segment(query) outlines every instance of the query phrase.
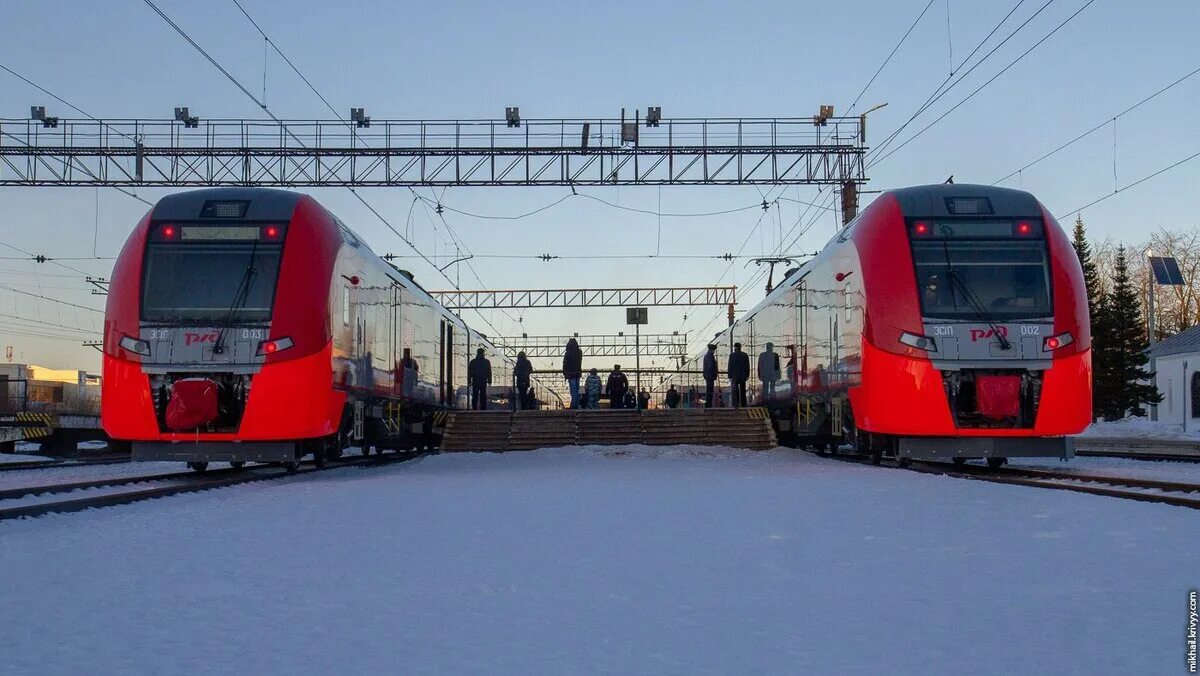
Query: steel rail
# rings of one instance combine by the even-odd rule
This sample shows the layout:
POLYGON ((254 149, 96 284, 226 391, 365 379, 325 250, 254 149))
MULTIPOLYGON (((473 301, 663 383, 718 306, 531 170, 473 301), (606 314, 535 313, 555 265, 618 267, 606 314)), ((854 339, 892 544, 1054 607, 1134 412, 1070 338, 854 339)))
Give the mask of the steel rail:
MULTIPOLYGON (((215 478, 208 477, 204 474, 193 472, 191 476, 197 480, 173 479, 182 482, 164 486, 20 506, 5 508, 0 508, 0 521, 9 519, 39 516, 52 513, 69 513, 95 508, 129 504, 150 499, 287 477, 298 476, 334 469, 350 467, 371 467, 407 461, 421 457, 423 453, 401 452, 374 456, 357 456, 330 461, 323 467, 319 467, 308 460, 301 469, 290 471, 282 467, 264 466, 245 469, 235 474, 223 474, 215 478)), ((149 481, 164 481, 165 475, 151 477, 131 477, 129 483, 143 483, 149 481)), ((27 495, 35 488, 25 489, 27 495)))

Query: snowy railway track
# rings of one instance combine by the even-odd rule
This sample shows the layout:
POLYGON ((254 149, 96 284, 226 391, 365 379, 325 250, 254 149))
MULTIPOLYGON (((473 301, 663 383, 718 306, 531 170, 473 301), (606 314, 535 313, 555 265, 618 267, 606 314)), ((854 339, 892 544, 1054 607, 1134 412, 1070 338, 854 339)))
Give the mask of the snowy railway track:
POLYGON ((415 459, 424 453, 403 452, 371 456, 355 456, 327 462, 323 468, 306 461, 299 470, 291 471, 283 467, 263 465, 237 469, 231 468, 199 473, 193 471, 105 478, 83 481, 15 488, 0 490, 0 520, 38 516, 51 513, 66 513, 95 508, 127 504, 144 500, 280 478, 299 476, 338 468, 378 466, 415 459), (30 501, 43 496, 69 495, 82 490, 86 495, 46 501, 30 501), (5 503, 21 503, 6 507, 5 503))
POLYGON ((127 455, 102 456, 90 458, 51 460, 40 460, 20 461, 0 463, 0 472, 8 471, 42 469, 68 467, 90 466, 129 463, 131 458, 127 455))
POLYGON ((1098 495, 1200 509, 1200 485, 1141 478, 1077 473, 1025 468, 992 468, 967 465, 952 465, 936 462, 915 462, 905 468, 913 471, 944 475, 952 477, 1042 488, 1080 492, 1098 495))

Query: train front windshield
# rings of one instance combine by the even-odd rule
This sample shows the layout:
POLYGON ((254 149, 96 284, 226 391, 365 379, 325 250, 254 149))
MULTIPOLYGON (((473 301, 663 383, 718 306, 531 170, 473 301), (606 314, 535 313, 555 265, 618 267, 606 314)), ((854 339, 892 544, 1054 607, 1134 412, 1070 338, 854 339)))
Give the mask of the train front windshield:
POLYGON ((975 320, 985 318, 998 321, 1053 317, 1047 250, 1040 223, 1014 222, 979 224, 953 224, 916 222, 910 228, 913 256, 923 316, 933 318, 975 320))
POLYGON ((212 324, 256 323, 270 321, 282 252, 282 226, 249 226, 225 229, 163 225, 156 228, 147 246, 143 271, 141 313, 143 321, 158 323, 212 324))

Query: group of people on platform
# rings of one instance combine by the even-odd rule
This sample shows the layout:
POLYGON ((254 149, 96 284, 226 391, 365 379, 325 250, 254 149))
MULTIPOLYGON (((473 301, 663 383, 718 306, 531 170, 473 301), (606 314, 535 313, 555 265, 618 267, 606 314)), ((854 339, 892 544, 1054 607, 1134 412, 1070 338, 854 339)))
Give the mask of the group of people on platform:
MULTIPOLYGON (((562 375, 566 379, 570 396, 569 407, 573 409, 598 409, 601 396, 607 397, 611 409, 647 409, 650 403, 650 396, 644 388, 635 393, 620 365, 616 364, 603 385, 597 368, 591 368, 584 379, 583 353, 575 337, 566 343, 562 364, 562 375)), ((731 406, 747 407, 747 386, 751 373, 750 356, 742 350, 742 343, 735 343, 727 361, 726 374, 730 382, 731 406)), ((487 388, 492 382, 492 368, 483 348, 479 348, 474 359, 468 364, 468 382, 471 394, 471 408, 477 410, 487 409, 487 388)), ((758 357, 757 375, 762 384, 761 398, 771 399, 782 372, 779 355, 774 350, 774 345, 768 341, 758 357)), ((513 368, 514 397, 519 408, 536 408, 537 404, 531 388, 532 365, 525 352, 520 351, 513 368)), ((716 355, 717 345, 709 344, 703 359, 702 373, 706 386, 704 408, 712 408, 718 397, 716 384, 720 375, 716 355)), ((683 396, 672 384, 665 394, 663 403, 673 410, 681 405, 683 396)), ((694 387, 688 399, 695 400, 694 387)))
MULTIPOLYGON (((728 357, 726 372, 730 382, 732 407, 747 407, 747 383, 750 377, 750 362, 749 355, 742 351, 742 344, 738 342, 728 357)), ((774 350, 774 343, 766 342, 764 351, 758 357, 757 374, 762 384, 762 399, 773 398, 776 384, 781 377, 782 371, 779 356, 774 350)), ((709 344, 703 360, 703 377, 706 383, 705 408, 711 408, 715 400, 715 386, 720 374, 718 369, 715 344, 709 344)))

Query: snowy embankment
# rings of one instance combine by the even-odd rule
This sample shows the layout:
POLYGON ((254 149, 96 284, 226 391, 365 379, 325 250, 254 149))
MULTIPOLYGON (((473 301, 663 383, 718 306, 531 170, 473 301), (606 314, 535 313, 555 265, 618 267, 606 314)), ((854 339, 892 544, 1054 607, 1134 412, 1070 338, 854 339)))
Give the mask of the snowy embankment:
POLYGON ((1157 421, 1152 421, 1147 418, 1124 418, 1126 419, 1093 423, 1077 437, 1084 439, 1133 439, 1149 441, 1159 440, 1174 441, 1193 441, 1200 442, 1200 429, 1191 429, 1185 432, 1182 425, 1157 421))
POLYGON ((1186 596, 1200 552, 1195 511, 1100 497, 952 479, 828 460, 785 449, 769 453, 633 446, 437 456, 383 468, 347 469, 82 513, 0 523, 0 608, 6 608, 0 670, 6 674, 211 672, 216 673, 750 673, 857 672, 882 673, 1165 673, 1181 666, 1186 596))

